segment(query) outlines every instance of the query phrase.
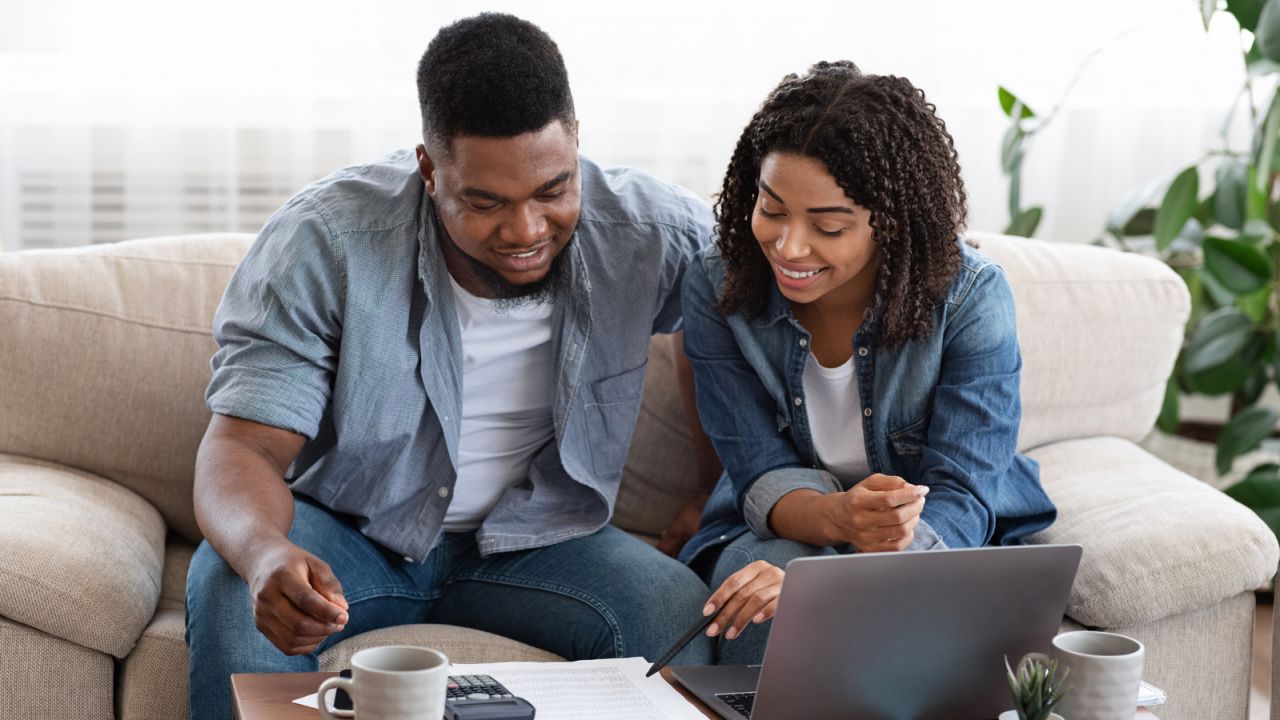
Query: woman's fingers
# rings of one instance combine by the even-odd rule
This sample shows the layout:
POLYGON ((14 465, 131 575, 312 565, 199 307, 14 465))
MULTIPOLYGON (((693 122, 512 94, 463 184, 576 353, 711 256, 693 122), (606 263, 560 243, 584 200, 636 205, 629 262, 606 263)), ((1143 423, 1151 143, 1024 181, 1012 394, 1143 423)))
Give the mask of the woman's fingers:
POLYGON ((775 568, 777 575, 770 573, 763 573, 757 577, 757 581, 747 588, 751 594, 739 609, 731 623, 725 635, 726 639, 731 640, 735 638, 762 613, 765 607, 776 600, 779 595, 782 584, 782 571, 775 568))
MULTIPOLYGON (((759 589, 773 583, 774 573, 778 573, 776 582, 781 582, 782 571, 765 561, 761 560, 749 564, 726 579, 711 597, 707 607, 711 608, 710 612, 717 612, 716 618, 707 629, 707 635, 714 637, 731 625, 737 617, 744 606, 759 589), (765 579, 761 580, 762 573, 766 575, 765 579)), ((704 615, 709 614, 704 607, 704 615)))

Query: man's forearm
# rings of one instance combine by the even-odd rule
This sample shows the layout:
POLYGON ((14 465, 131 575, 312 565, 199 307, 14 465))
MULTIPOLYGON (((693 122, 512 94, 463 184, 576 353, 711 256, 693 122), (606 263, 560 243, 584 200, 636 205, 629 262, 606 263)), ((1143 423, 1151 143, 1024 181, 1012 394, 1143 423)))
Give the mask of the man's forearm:
POLYGON ((286 468, 271 453, 236 435, 217 431, 212 426, 198 452, 195 472, 194 501, 196 518, 203 535, 236 572, 247 579, 253 559, 271 544, 285 540, 293 519, 294 508, 292 494, 282 478, 286 468))

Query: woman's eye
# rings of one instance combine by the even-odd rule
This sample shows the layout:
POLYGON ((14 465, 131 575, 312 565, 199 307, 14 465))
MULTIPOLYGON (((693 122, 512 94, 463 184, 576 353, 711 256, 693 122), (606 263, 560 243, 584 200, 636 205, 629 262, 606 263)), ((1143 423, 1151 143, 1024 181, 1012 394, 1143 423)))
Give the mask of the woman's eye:
POLYGON ((758 210, 759 214, 763 217, 770 218, 775 218, 783 216, 786 213, 778 212, 770 212, 766 210, 761 206, 758 210))
POLYGON ((817 226, 814 226, 818 233, 823 236, 828 237, 838 237, 843 234, 844 230, 843 228, 832 231, 829 231, 817 226))

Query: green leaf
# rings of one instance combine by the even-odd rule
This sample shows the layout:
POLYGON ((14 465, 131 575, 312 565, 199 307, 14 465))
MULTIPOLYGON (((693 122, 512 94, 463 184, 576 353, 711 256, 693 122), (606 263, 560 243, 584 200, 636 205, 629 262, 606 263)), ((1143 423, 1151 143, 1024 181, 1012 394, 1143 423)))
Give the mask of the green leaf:
MULTIPOLYGON (((1255 134, 1254 145, 1255 166, 1258 170, 1253 179, 1257 191, 1269 197, 1272 166, 1274 161, 1277 132, 1280 128, 1280 92, 1275 92, 1263 120, 1260 132, 1255 134)), ((1277 42, 1280 42, 1280 9, 1272 14, 1277 20, 1277 42)), ((1268 8, 1280 7, 1280 0, 1269 0, 1268 8)))
POLYGON ((1253 32, 1257 26, 1262 8, 1265 3, 1264 0, 1227 0, 1227 11, 1236 17, 1241 29, 1253 32))
POLYGON ((1259 246, 1272 241, 1276 238, 1276 232, 1265 220, 1255 219, 1248 219, 1235 239, 1240 242, 1250 243, 1255 246, 1259 246))
POLYGON ((1244 384, 1249 374, 1249 365, 1242 359, 1238 357, 1233 357, 1226 363, 1217 367, 1195 374, 1186 374, 1185 378, 1191 391, 1210 396, 1221 395, 1233 392, 1244 384))
POLYGON ((1157 419, 1157 427, 1163 432, 1172 434, 1176 432, 1179 422, 1179 386, 1175 377, 1171 376, 1166 387, 1166 391, 1160 413, 1157 419))
POLYGON ((1021 144, 1025 135, 1016 122, 1007 129, 1002 141, 1001 150, 1001 161, 1003 172, 1007 175, 1011 173, 1022 158, 1021 144))
POLYGON ((1247 315, 1257 325, 1262 325, 1266 318, 1272 293, 1272 289, 1268 286, 1237 298, 1234 305, 1247 315))
POLYGON ((1243 162, 1221 165, 1216 174, 1216 187, 1213 197, 1213 216, 1218 223, 1233 229, 1239 229, 1243 226, 1245 218, 1245 201, 1247 178, 1247 168, 1243 162))
POLYGON ((1156 208, 1143 208, 1133 215, 1123 227, 1123 234, 1127 236, 1140 236, 1153 235, 1155 228, 1156 208))
POLYGON ((1225 364, 1240 354, 1254 334, 1255 326, 1251 319, 1236 307, 1224 307, 1205 317, 1190 336, 1184 356, 1184 368, 1191 375, 1197 374, 1225 364))
POLYGON ((1037 227, 1042 215, 1043 208, 1037 206, 1028 209, 1020 213, 1018 217, 1005 230, 1003 234, 1022 237, 1031 237, 1037 227))
POLYGON ((1271 60, 1280 62, 1280 0, 1267 0, 1260 12, 1255 29, 1255 41, 1262 55, 1271 60))
POLYGON ((1245 381, 1235 393, 1235 398, 1241 406, 1248 406, 1256 403, 1265 389, 1268 381, 1267 364, 1254 364, 1252 370, 1246 377, 1245 381))
POLYGON ((1196 210, 1198 187, 1198 173, 1193 165, 1181 172, 1174 180, 1162 200, 1156 219, 1155 237, 1158 249, 1164 250, 1168 245, 1181 231, 1186 222, 1196 210))
POLYGON ((1224 286, 1211 274, 1203 271, 1200 275, 1200 280, 1207 297, 1211 302, 1215 308, 1219 308, 1233 305, 1237 299, 1236 295, 1224 286))
POLYGON ((1267 217, 1268 203, 1268 193, 1265 184, 1260 185, 1257 181, 1257 170, 1253 167, 1249 167, 1247 171, 1246 200, 1245 217, 1251 220, 1263 220, 1267 217))
POLYGON ((1227 288, 1237 294, 1247 294, 1264 287, 1271 280, 1271 268, 1267 257, 1253 245, 1239 241, 1210 236, 1203 239, 1205 269, 1209 272, 1227 288))
POLYGON ((1280 508, 1280 466, 1273 463, 1266 463, 1253 468, 1242 480, 1224 490, 1226 494, 1241 503, 1252 509, 1275 507, 1280 508))
POLYGON ((1217 5, 1216 0, 1201 0, 1200 7, 1203 25, 1206 31, 1208 30, 1212 16, 1216 9, 1217 5))
POLYGON ((1015 105, 1021 105, 1019 119, 1023 119, 1035 117, 1035 113, 1023 102, 1004 87, 999 85, 998 89, 999 101, 1002 109, 1006 116, 1013 118, 1015 105))
POLYGON ((1270 435, 1274 427, 1277 416, 1276 410, 1261 406, 1252 406, 1235 415, 1223 429, 1218 439, 1215 465, 1219 475, 1226 474, 1237 457, 1253 450, 1259 446, 1262 439, 1270 435))
POLYGON ((1114 233, 1125 234, 1123 229, 1139 212, 1153 205, 1158 194, 1163 188, 1164 184, 1159 177, 1139 188, 1129 191, 1118 205, 1113 206, 1107 220, 1107 229, 1114 233))

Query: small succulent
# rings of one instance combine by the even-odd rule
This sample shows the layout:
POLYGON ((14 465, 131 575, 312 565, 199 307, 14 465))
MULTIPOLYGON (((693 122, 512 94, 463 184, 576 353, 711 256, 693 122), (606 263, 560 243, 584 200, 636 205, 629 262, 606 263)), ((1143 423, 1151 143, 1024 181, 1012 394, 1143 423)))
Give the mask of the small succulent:
POLYGON ((1028 653, 1018 662, 1016 671, 1010 667, 1007 655, 1005 659, 1007 677, 1012 693, 1014 704, 1019 720, 1048 720, 1054 707, 1059 703, 1071 687, 1063 685, 1070 671, 1066 667, 1059 676, 1057 662, 1040 653, 1028 653))

